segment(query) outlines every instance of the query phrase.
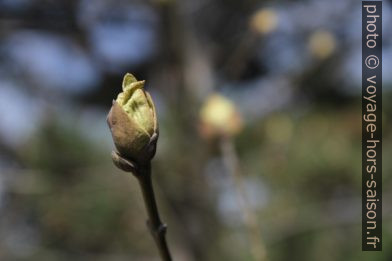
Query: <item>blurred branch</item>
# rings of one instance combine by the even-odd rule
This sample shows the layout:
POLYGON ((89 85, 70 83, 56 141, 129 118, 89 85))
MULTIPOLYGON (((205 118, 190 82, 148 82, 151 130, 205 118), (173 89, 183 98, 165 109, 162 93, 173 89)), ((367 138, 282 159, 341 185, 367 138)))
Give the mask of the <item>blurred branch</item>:
POLYGON ((238 79, 243 72, 246 66, 247 61, 254 55, 254 50, 258 41, 260 37, 255 33, 250 30, 247 30, 236 48, 233 50, 231 55, 227 59, 223 65, 222 71, 228 76, 229 76, 233 79, 238 79))
POLYGON ((7 144, 0 138, 0 150, 1 158, 6 161, 9 162, 15 162, 19 165, 23 167, 25 166, 24 161, 17 149, 7 144))
POLYGON ((244 181, 240 171, 238 156, 236 152, 234 147, 233 140, 229 137, 225 137, 220 140, 220 146, 224 164, 227 170, 234 182, 237 191, 238 201, 244 215, 244 220, 248 235, 251 246, 251 250, 254 260, 260 261, 264 261, 268 260, 266 254, 266 250, 260 234, 260 227, 258 223, 256 215, 251 207, 249 203, 244 185, 244 181))

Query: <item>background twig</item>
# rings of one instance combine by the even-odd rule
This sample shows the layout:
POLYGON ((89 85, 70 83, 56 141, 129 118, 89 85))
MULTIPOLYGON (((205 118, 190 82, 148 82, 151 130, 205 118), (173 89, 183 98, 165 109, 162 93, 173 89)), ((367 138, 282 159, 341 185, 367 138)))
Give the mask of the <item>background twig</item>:
POLYGON ((247 231, 249 237, 251 252, 253 256, 254 260, 261 261, 266 261, 267 259, 265 247, 260 234, 260 227, 257 220, 257 217, 249 203, 244 185, 244 181, 240 171, 238 156, 235 150, 232 138, 230 137, 225 137, 220 140, 220 147, 225 167, 233 181, 234 185, 235 185, 239 203, 243 214, 244 221, 247 231))

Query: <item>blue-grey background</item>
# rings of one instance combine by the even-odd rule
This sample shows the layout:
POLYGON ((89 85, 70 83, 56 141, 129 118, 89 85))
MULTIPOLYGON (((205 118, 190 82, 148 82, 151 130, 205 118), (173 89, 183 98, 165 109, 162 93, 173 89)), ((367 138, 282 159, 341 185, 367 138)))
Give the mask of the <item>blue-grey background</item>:
POLYGON ((159 115, 160 135, 157 154, 153 162, 155 187, 163 219, 169 225, 168 240, 176 260, 252 260, 239 206, 232 182, 226 174, 222 157, 216 144, 200 134, 199 111, 204 101, 215 91, 232 100, 242 115, 243 128, 234 140, 251 207, 256 212, 269 260, 391 260, 392 227, 391 190, 391 106, 392 60, 391 1, 383 1, 384 157, 383 175, 384 201, 383 253, 361 253, 361 3, 353 0, 242 1, 226 0, 151 0, 147 1, 127 0, 0 0, 0 260, 158 260, 157 251, 144 223, 146 216, 139 189, 133 177, 116 169, 111 162, 112 139, 106 124, 106 115, 121 86, 122 77, 127 71, 147 81, 146 88, 154 98, 159 115))

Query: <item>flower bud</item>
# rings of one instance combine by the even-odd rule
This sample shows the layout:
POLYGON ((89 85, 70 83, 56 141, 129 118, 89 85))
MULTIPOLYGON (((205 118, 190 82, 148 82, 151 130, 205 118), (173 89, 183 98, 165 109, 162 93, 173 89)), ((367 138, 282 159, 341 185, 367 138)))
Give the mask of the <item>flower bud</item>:
POLYGON ((113 103, 112 107, 108 115, 107 120, 109 127, 111 131, 114 143, 119 155, 124 158, 135 162, 139 164, 144 164, 151 160, 155 153, 156 147, 156 143, 158 136, 158 126, 155 107, 150 95, 144 91, 144 81, 139 81, 131 74, 127 73, 124 78, 123 83, 123 92, 121 92, 113 103))
POLYGON ((219 136, 234 136, 240 132, 242 128, 242 120, 237 108, 233 102, 227 98, 218 94, 213 94, 207 98, 207 99, 200 111, 201 131, 202 135, 207 138, 211 138, 219 136))

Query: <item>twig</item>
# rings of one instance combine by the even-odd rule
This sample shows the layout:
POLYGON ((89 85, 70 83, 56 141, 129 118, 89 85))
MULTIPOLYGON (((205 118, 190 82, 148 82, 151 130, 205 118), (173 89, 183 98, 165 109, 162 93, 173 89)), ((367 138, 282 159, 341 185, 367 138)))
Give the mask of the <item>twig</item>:
POLYGON ((243 213, 244 222, 248 233, 250 244, 251 252, 253 256, 254 260, 260 261, 264 261, 268 260, 266 254, 265 246, 263 242, 259 231, 260 227, 258 223, 256 215, 253 210, 250 206, 246 193, 244 186, 244 181, 240 171, 239 164, 238 156, 235 149, 232 139, 229 137, 223 137, 220 141, 220 147, 225 167, 228 171, 233 179, 236 189, 239 203, 243 213))
POLYGON ((170 261, 172 260, 165 236, 167 228, 167 226, 161 222, 154 194, 151 177, 151 164, 149 164, 140 168, 140 173, 136 175, 142 190, 143 196, 149 219, 147 221, 147 225, 150 230, 151 235, 152 235, 159 250, 162 260, 166 261, 170 261))
POLYGON ((162 261, 170 261, 172 260, 170 252, 165 237, 167 229, 166 224, 163 224, 160 218, 159 213, 157 206, 151 178, 151 165, 150 161, 144 165, 136 165, 136 163, 124 158, 115 151, 112 151, 112 158, 115 165, 119 168, 127 172, 132 172, 135 177, 137 178, 141 188, 148 216, 147 225, 159 251, 162 261))

